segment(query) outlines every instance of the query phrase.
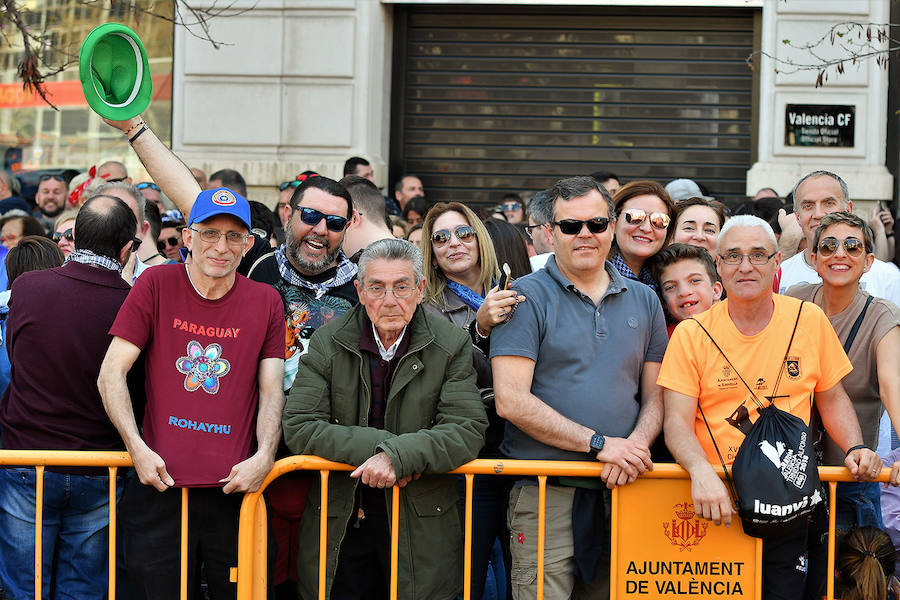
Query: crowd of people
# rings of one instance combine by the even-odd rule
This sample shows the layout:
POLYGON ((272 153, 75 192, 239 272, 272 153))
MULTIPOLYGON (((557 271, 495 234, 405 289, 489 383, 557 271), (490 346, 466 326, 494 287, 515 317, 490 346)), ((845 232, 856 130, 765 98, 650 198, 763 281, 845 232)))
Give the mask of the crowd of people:
MULTIPOLYGON (((900 484, 900 369, 900 271, 893 264, 893 220, 887 210, 856 217, 845 181, 827 170, 808 173, 783 200, 771 189, 739 206, 725 206, 691 180, 626 182, 610 172, 563 178, 547 191, 502 194, 496 207, 474 207, 459 201, 430 203, 421 179, 408 173, 384 197, 365 158, 350 158, 339 181, 309 170, 281 184, 275 209, 250 200, 241 174, 228 168, 210 175, 184 165, 139 117, 109 124, 123 133, 153 180, 134 185, 122 162, 107 162, 68 182, 52 174, 41 179, 32 207, 17 196, 9 173, 0 172, 0 235, 4 248, 0 417, 2 449, 127 450, 135 466, 118 474, 117 597, 171 599, 178 595, 181 489, 187 489, 189 597, 234 598, 229 569, 237 564, 237 531, 242 492, 256 491, 278 457, 308 453, 355 467, 328 477, 328 506, 322 507, 319 474, 295 473, 278 479, 266 489, 272 537, 270 598, 318 598, 320 516, 327 507, 325 596, 334 600, 388 598, 391 488, 399 485, 398 598, 456 599, 462 590, 464 479, 445 474, 477 457, 601 462, 600 478, 550 477, 547 486, 543 597, 609 598, 610 490, 631 483, 659 462, 676 461, 690 473, 695 515, 719 525, 738 520, 734 499, 714 468, 731 465, 757 415, 759 397, 802 419, 821 442, 820 465, 846 465, 854 479, 837 487, 837 533, 842 547, 834 576, 844 598, 885 598, 891 589, 900 537, 900 493, 872 482, 888 464, 893 486, 900 484)), ((103 598, 107 589, 109 491, 105 468, 50 467, 44 475, 43 597, 103 598)), ((538 479, 479 475, 474 478, 471 584, 472 598, 536 598, 538 585, 538 479)), ((822 503, 801 526, 763 540, 763 599, 821 598, 827 575, 822 503)), ((35 468, 0 469, 0 591, 13 599, 34 597, 35 468)))

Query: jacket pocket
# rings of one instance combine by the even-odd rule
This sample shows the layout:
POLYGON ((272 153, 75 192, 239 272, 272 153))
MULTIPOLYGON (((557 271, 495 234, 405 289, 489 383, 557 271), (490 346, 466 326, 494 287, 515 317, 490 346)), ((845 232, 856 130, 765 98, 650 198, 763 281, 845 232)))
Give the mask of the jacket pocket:
POLYGON ((409 490, 409 502, 418 517, 435 517, 450 514, 456 514, 449 511, 456 511, 459 500, 458 490, 451 480, 441 476, 440 480, 424 481, 418 482, 414 489, 409 490))

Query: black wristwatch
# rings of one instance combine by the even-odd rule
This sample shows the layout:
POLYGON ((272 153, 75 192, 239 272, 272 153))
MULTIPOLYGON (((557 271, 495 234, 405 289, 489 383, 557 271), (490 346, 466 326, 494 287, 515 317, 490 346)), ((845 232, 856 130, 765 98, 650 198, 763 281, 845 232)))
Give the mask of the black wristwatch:
POLYGON ((590 454, 594 456, 603 450, 605 443, 605 436, 596 432, 592 437, 590 441, 590 454))

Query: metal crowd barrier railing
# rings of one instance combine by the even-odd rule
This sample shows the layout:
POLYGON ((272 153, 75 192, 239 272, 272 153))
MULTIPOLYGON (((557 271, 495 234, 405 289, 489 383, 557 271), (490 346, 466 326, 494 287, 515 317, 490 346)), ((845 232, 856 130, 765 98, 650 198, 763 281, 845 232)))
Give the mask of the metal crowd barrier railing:
MULTIPOLYGON (((238 546, 238 565, 232 572, 232 580, 237 582, 237 600, 265 599, 266 567, 255 562, 265 562, 266 552, 265 504, 261 499, 262 492, 279 476, 298 470, 319 471, 321 480, 321 502, 318 595, 324 600, 327 533, 328 479, 331 471, 352 471, 355 467, 311 456, 294 456, 277 461, 257 492, 246 493, 241 506, 238 546)), ((36 467, 35 570, 35 598, 40 599, 42 588, 42 534, 43 473, 46 466, 106 467, 109 473, 109 600, 115 600, 116 573, 116 476, 118 468, 132 466, 130 456, 124 452, 100 452, 0 450, 0 466, 36 467)), ((591 462, 501 460, 473 460, 452 472, 464 475, 466 494, 464 508, 465 533, 464 542, 464 600, 471 598, 472 501, 475 475, 536 476, 539 490, 538 515, 545 515, 547 478, 556 476, 599 477, 603 464, 591 462)), ((829 508, 826 599, 834 598, 834 585, 836 486, 838 482, 853 481, 849 471, 842 467, 819 467, 820 478, 829 485, 829 508)), ((397 599, 397 572, 400 488, 394 485, 391 504, 390 599, 397 599)), ((187 560, 188 504, 187 489, 182 489, 180 599, 187 600, 187 560)), ((537 552, 537 599, 543 600, 544 553, 546 534, 545 518, 539 518, 537 552)), ((642 478, 688 480, 687 472, 677 465, 659 463, 642 478)), ((890 469, 884 468, 877 481, 889 481, 890 469)), ((611 561, 615 565, 617 551, 613 545, 611 561)), ((618 490, 612 490, 613 506, 617 501, 618 490)), ((617 525, 612 523, 613 538, 617 525)), ((616 598, 614 588, 610 596, 616 598)))

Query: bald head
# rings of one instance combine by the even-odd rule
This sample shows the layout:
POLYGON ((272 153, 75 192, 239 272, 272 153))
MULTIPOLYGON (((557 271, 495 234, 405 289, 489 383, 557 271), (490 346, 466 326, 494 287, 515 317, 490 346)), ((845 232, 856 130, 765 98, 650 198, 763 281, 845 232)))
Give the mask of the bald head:
POLYGON ((106 161, 97 167, 97 176, 107 182, 111 182, 124 181, 131 184, 131 179, 128 175, 126 166, 122 162, 116 161, 106 161))
POLYGON ((88 250, 97 254, 122 262, 123 248, 129 247, 134 238, 138 220, 127 204, 117 197, 106 195, 98 195, 89 199, 78 212, 75 224, 75 250, 88 250))

